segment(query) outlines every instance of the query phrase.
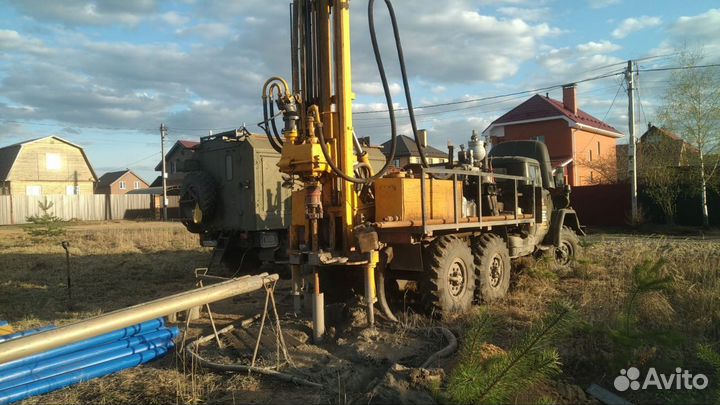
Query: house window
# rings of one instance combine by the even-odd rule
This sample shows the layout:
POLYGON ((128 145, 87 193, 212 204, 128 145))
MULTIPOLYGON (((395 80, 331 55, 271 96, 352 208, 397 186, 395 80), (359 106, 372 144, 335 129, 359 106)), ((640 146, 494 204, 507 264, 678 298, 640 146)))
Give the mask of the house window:
POLYGON ((394 165, 396 168, 400 168, 400 159, 395 159, 394 161, 394 165))
POLYGON ((170 173, 172 174, 176 173, 176 163, 175 161, 171 161, 170 164, 170 173))
POLYGON ((140 183, 139 181, 135 181, 134 184, 134 189, 140 189, 140 183))
POLYGON ((536 140, 540 142, 545 143, 545 136, 539 135, 541 136, 536 136, 535 139, 536 140))
POLYGON ((225 166, 226 174, 226 179, 229 181, 233 179, 233 162, 232 155, 228 154, 225 159, 226 167, 225 166))
POLYGON ((46 156, 46 166, 47 170, 52 171, 56 171, 60 170, 61 166, 61 159, 60 154, 54 153, 47 153, 46 156))
POLYGON ((72 185, 68 185, 67 187, 66 185, 66 194, 69 195, 78 195, 79 193, 79 186, 72 185))
POLYGON ((128 187, 126 187, 126 182, 124 181, 120 181, 119 185, 119 189, 124 190, 128 187))
POLYGON ((589 150, 589 160, 591 163, 593 159, 593 155, 592 150, 589 150))
POLYGON ((597 149, 598 157, 599 157, 601 153, 600 146, 601 148, 600 143, 598 140, 597 145, 597 149))
POLYGON ((31 196, 38 196, 42 195, 42 187, 38 185, 31 185, 26 187, 26 195, 31 196))

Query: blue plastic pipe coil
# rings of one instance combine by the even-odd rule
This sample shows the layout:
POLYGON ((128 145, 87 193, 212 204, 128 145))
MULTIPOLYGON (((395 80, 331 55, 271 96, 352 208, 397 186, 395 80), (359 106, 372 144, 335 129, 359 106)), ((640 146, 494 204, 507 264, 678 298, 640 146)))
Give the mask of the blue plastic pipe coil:
MULTIPOLYGON (((42 360, 77 351, 107 343, 123 339, 156 330, 164 325, 164 318, 160 318, 102 335, 47 351, 9 362, 0 364, 0 371, 21 366, 22 365, 33 364, 42 360)), ((0 344, 0 351, 2 351, 2 344, 0 344)))
POLYGON ((48 325, 42 327, 25 331, 19 332, 12 334, 0 336, 0 343, 12 340, 46 331, 51 330, 57 328, 53 325, 48 325))
POLYGON ((171 350, 175 345, 170 341, 168 345, 92 366, 41 380, 28 384, 11 388, 6 390, 0 391, 0 404, 7 404, 15 402, 37 395, 46 393, 95 378, 105 376, 127 368, 134 367, 148 362, 163 356, 171 350))
POLYGON ((88 348, 77 352, 70 353, 5 370, 0 371, 0 390, 21 384, 15 381, 23 377, 29 376, 37 379, 41 372, 51 369, 55 369, 75 363, 84 363, 87 367, 91 363, 95 364, 97 359, 103 356, 117 356, 115 352, 125 349, 133 348, 137 349, 140 345, 152 342, 165 342, 173 340, 179 333, 178 327, 173 327, 150 332, 142 335, 132 337, 118 341, 105 344, 101 346, 88 348))

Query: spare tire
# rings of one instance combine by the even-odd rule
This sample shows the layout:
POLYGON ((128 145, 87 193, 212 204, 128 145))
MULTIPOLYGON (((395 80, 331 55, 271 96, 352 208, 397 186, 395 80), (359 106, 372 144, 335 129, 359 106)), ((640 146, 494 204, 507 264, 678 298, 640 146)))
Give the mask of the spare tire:
POLYGON ((204 225, 208 223, 214 215, 217 203, 217 188, 216 183, 212 176, 208 173, 203 171, 188 172, 184 179, 181 191, 181 195, 179 205, 182 222, 190 232, 197 233, 203 232, 204 225))

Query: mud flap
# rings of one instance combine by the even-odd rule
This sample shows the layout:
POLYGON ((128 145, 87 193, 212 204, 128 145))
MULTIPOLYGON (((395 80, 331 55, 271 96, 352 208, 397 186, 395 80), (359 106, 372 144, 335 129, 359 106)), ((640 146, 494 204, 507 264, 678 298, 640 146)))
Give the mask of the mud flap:
POLYGON ((577 214, 573 209, 563 208, 564 209, 553 210, 550 231, 547 236, 545 242, 547 244, 551 244, 554 246, 559 246, 560 242, 560 236, 563 226, 566 226, 572 229, 578 234, 585 237, 585 233, 581 228, 577 214))

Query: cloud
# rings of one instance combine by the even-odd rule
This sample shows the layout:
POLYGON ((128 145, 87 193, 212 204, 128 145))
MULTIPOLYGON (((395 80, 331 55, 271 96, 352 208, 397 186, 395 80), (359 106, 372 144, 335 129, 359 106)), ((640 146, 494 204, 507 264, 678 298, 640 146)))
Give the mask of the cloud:
POLYGON ((44 46, 42 41, 32 38, 21 36, 17 31, 0 29, 0 50, 5 51, 15 51, 25 53, 46 53, 50 50, 44 46))
POLYGON ((662 21, 660 17, 648 16, 643 16, 635 18, 628 18, 622 21, 615 30, 612 31, 612 36, 619 39, 627 36, 632 33, 642 30, 646 28, 653 27, 660 25, 662 21))
POLYGON ((622 0, 588 0, 588 5, 593 9, 598 9, 607 7, 613 5, 620 4, 622 0))
POLYGON ((579 52, 584 53, 607 53, 616 51, 622 48, 618 45, 606 40, 603 40, 598 42, 592 41, 582 44, 577 45, 576 48, 579 52))
MULTIPOLYGON (((384 91, 381 82, 357 82, 353 84, 353 89, 356 93, 361 94, 373 96, 384 96, 384 91)), ((403 88, 397 83, 390 83, 389 85, 390 93, 393 95, 397 95, 403 88)))
POLYGON ((190 21, 189 17, 182 15, 174 11, 170 11, 160 15, 161 22, 162 21, 173 26, 181 26, 186 24, 190 21))
POLYGON ((221 39, 230 37, 232 33, 232 29, 226 24, 214 22, 215 23, 206 23, 198 24, 188 28, 178 30, 177 33, 182 36, 198 36, 207 39, 221 39))
MULTIPOLYGON (((457 1, 437 3, 426 0, 402 5, 407 8, 407 13, 401 13, 398 9, 398 15, 412 15, 416 16, 399 22, 404 40, 404 49, 411 75, 432 82, 455 83, 476 83, 497 81, 513 76, 523 62, 530 60, 537 54, 537 49, 542 39, 559 34, 560 30, 545 23, 531 24, 519 18, 507 19, 481 14, 468 3, 457 1), (425 10, 418 14, 416 10, 425 10)), ((356 59, 372 61, 372 55, 367 51, 356 59)), ((393 38, 386 27, 381 34, 381 38, 393 38)), ((360 74, 373 74, 374 66, 368 64, 369 71, 360 70, 360 74)), ((390 49, 385 54, 393 55, 392 47, 386 47, 390 49)))
POLYGON ((24 14, 40 21, 46 21, 58 23, 69 26, 82 25, 109 25, 114 24, 137 25, 144 18, 156 12, 157 5, 155 0, 114 0, 91 2, 84 0, 47 1, 43 0, 8 0, 8 2, 24 14))
POLYGON ((715 61, 720 60, 720 44, 717 39, 720 38, 720 9, 711 9, 703 13, 693 16, 681 16, 670 28, 671 40, 676 47, 687 44, 689 46, 702 48, 706 56, 715 61))
POLYGON ((496 10, 501 14, 510 17, 514 18, 518 18, 527 21, 540 21, 548 19, 551 15, 550 9, 546 7, 532 8, 510 7, 501 7, 496 10))

